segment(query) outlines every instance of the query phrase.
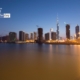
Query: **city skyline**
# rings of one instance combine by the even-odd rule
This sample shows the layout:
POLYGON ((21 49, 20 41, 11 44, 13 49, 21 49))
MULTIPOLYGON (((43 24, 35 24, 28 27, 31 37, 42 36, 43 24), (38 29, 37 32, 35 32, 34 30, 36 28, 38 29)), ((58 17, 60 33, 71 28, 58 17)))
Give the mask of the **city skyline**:
POLYGON ((0 18, 0 35, 5 35, 12 31, 17 33, 17 35, 20 30, 21 30, 27 33, 29 33, 37 31, 37 29, 36 25, 38 25, 43 28, 43 32, 46 33, 50 31, 50 28, 54 28, 53 29, 55 33, 57 29, 57 14, 58 12, 59 24, 59 30, 60 34, 58 34, 62 37, 66 37, 66 32, 65 34, 66 28, 64 22, 67 22, 65 23, 70 24, 70 30, 71 36, 74 36, 75 32, 75 28, 77 24, 80 26, 80 20, 79 15, 80 17, 80 10, 79 12, 80 5, 79 7, 80 1, 78 0, 66 0, 68 1, 64 0, 45 0, 47 1, 43 0, 44 1, 40 0, 28 0, 20 1, 16 0, 12 1, 9 0, 5 1, 7 0, 3 0, 1 1, 0 2, 0 8, 2 8, 2 12, 1 10, 2 13, 8 12, 11 13, 11 18, 9 19, 4 19, 0 18))

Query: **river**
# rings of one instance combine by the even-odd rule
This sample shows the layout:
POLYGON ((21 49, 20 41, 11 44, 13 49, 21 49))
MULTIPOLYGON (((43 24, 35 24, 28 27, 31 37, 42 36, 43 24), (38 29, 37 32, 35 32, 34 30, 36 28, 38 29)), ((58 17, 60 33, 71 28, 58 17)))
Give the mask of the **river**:
POLYGON ((0 43, 0 80, 80 80, 80 45, 57 45, 45 44, 39 45, 34 43, 20 44, 14 44, 0 43))

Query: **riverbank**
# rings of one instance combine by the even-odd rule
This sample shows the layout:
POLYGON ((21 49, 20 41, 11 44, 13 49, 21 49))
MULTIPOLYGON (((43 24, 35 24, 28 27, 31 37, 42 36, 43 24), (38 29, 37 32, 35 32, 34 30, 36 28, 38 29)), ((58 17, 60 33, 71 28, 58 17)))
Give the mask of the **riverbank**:
POLYGON ((80 45, 80 43, 76 42, 45 42, 45 44, 49 44, 60 45, 80 45))
MULTIPOLYGON (((60 45, 80 45, 80 43, 78 42, 43 42, 40 44, 47 44, 60 45)), ((20 41, 16 42, 0 42, 1 43, 7 43, 11 44, 12 43, 17 44, 21 44, 34 43, 38 43, 36 42, 29 42, 20 41)))
POLYGON ((13 43, 16 44, 20 44, 33 43, 43 44, 47 44, 60 45, 80 45, 80 42, 44 42, 46 41, 39 43, 40 42, 35 42, 31 41, 33 42, 23 41, 18 41, 14 42, 0 42, 1 43, 11 43, 9 44, 13 43))

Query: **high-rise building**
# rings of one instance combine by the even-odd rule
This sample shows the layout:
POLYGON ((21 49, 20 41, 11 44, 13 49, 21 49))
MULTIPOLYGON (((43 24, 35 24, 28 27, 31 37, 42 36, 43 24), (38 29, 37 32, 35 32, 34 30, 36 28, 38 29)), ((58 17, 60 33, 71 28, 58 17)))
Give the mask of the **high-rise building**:
POLYGON ((21 41, 25 41, 25 32, 21 31, 19 31, 19 40, 21 41))
POLYGON ((34 32, 34 40, 37 40, 37 32, 34 32))
POLYGON ((56 32, 51 32, 51 38, 52 40, 56 40, 56 32))
POLYGON ((9 41, 12 42, 16 41, 17 39, 17 34, 14 32, 9 32, 9 41))
POLYGON ((77 40, 79 36, 79 27, 78 24, 75 28, 76 38, 77 40))
POLYGON ((62 40, 62 37, 60 37, 60 40, 62 40))
POLYGON ((50 37, 49 35, 50 38, 49 39, 51 40, 51 32, 53 32, 53 28, 51 28, 50 31, 50 37))
POLYGON ((43 29, 42 28, 38 28, 38 40, 39 42, 43 41, 43 29))
POLYGON ((29 34, 27 32, 25 35, 25 40, 29 40, 29 34))
POLYGON ((68 24, 66 24, 66 38, 69 39, 70 39, 70 25, 68 24))
POLYGON ((59 24, 58 15, 57 18, 57 26, 56 37, 58 41, 59 39, 59 24))
POLYGON ((73 36, 70 36, 71 41, 73 38, 73 36))
POLYGON ((23 31, 19 31, 19 40, 22 41, 23 41, 23 31))
POLYGON ((45 40, 49 40, 50 37, 49 33, 46 33, 45 36, 45 40))
POLYGON ((33 40, 33 33, 30 33, 30 39, 33 40))
POLYGON ((26 34, 27 33, 23 32, 23 41, 26 41, 26 34))

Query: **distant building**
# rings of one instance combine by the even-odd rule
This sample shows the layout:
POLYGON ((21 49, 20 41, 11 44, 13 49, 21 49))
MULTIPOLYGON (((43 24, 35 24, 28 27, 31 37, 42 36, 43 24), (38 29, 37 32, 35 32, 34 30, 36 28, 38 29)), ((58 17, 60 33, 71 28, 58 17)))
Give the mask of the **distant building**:
POLYGON ((27 32, 25 35, 25 40, 29 40, 29 34, 27 32))
POLYGON ((21 41, 25 41, 25 32, 21 31, 19 31, 19 40, 21 41))
POLYGON ((0 36, 0 42, 2 40, 2 36, 0 36))
POLYGON ((57 26, 56 35, 56 39, 59 40, 59 23, 58 14, 57 17, 57 26))
POLYGON ((9 36, 7 35, 2 37, 2 41, 9 41, 9 36))
POLYGON ((37 32, 34 32, 34 40, 37 40, 37 32))
POLYGON ((22 41, 23 41, 23 31, 19 31, 19 40, 22 41))
POLYGON ((50 35, 51 34, 47 33, 45 35, 45 40, 49 40, 50 39, 50 35))
POLYGON ((26 34, 27 33, 23 32, 23 41, 26 41, 26 34))
POLYGON ((33 40, 33 33, 30 33, 30 39, 33 40))
POLYGON ((49 40, 51 40, 51 32, 53 32, 53 28, 51 28, 50 30, 50 34, 49 38, 50 36, 49 40))
POLYGON ((14 32, 9 32, 9 41, 12 42, 16 41, 17 39, 17 34, 14 32))
POLYGON ((62 37, 60 37, 60 40, 62 40, 62 37))
POLYGON ((77 40, 79 36, 79 27, 78 24, 75 28, 76 38, 77 40))
POLYGON ((70 39, 70 25, 68 24, 66 24, 66 38, 69 39, 70 39))
POLYGON ((73 36, 70 36, 70 39, 73 39, 73 36))
POLYGON ((0 41, 9 41, 9 36, 7 35, 5 36, 0 37, 0 41))
POLYGON ((51 32, 51 40, 56 40, 56 32, 51 32))
POLYGON ((43 29, 42 28, 38 28, 38 41, 41 41, 39 42, 43 41, 43 29))

